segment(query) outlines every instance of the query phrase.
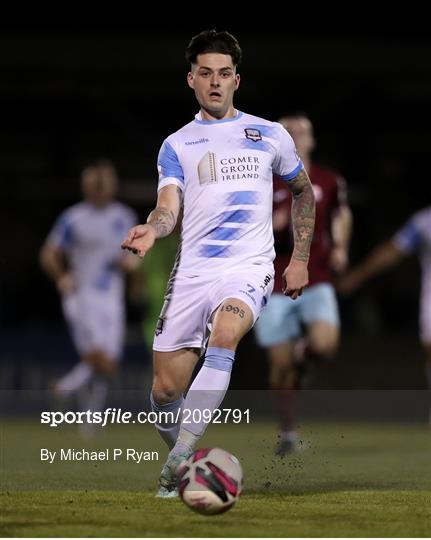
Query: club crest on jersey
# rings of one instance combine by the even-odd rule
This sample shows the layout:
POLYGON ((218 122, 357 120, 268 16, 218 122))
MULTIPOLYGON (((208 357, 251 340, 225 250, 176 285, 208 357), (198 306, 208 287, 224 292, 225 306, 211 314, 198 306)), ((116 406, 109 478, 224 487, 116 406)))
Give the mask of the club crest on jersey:
POLYGON ((260 130, 252 128, 246 128, 244 129, 246 137, 246 138, 252 140, 253 142, 257 142, 262 140, 262 136, 260 130))

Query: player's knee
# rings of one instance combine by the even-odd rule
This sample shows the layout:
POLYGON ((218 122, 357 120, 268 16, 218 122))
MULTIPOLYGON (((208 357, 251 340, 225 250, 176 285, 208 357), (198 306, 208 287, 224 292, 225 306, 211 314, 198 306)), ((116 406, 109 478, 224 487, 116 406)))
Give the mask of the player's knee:
POLYGON ((239 339, 237 331, 233 328, 224 326, 214 329, 211 335, 210 344, 213 347, 225 348, 226 349, 235 350, 238 344, 239 339))
POLYGON ((85 359, 93 368, 95 372, 106 377, 110 377, 114 376, 117 370, 117 363, 107 356, 105 352, 97 350, 87 355, 85 359))
POLYGON ((100 365, 100 373, 108 377, 112 377, 116 374, 117 370, 117 363, 116 363, 112 361, 107 361, 100 365))
POLYGON ((268 354, 268 358, 270 369, 274 371, 279 371, 283 373, 290 369, 294 370, 294 361, 292 356, 288 354, 268 354))
POLYGON ((294 366, 287 362, 283 364, 277 363, 279 364, 270 364, 269 379, 269 384, 271 389, 276 390, 283 389, 287 388, 291 386, 291 382, 294 378, 295 374, 294 366))
POLYGON ((311 326, 308 338, 309 349, 312 354, 325 359, 329 359, 333 357, 337 350, 339 342, 339 329, 335 326, 328 323, 318 322, 311 326))
POLYGON ((177 400, 180 396, 181 392, 176 388, 174 384, 167 381, 158 381, 153 385, 152 390, 152 398, 155 403, 159 405, 165 405, 173 402, 177 400))
POLYGON ((315 340, 315 342, 309 345, 313 353, 326 359, 329 359, 334 357, 337 351, 338 347, 338 340, 332 339, 324 339, 315 340))

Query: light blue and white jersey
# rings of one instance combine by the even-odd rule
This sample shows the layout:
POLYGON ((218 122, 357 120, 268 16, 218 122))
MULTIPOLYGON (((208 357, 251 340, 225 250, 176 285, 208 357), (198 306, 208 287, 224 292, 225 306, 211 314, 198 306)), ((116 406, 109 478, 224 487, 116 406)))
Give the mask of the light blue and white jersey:
POLYGON ((216 273, 240 268, 245 270, 252 265, 265 265, 271 267, 275 256, 272 223, 273 172, 288 181, 297 176, 303 166, 296 152, 292 138, 280 124, 237 111, 235 118, 211 121, 203 120, 199 112, 194 120, 167 138, 162 145, 158 159, 159 182, 158 190, 168 185, 176 185, 181 189, 183 196, 183 211, 181 252, 176 272, 191 274, 216 273))
POLYGON ((395 235, 393 239, 394 244, 402 251, 408 254, 418 251, 420 256, 422 271, 422 289, 424 293, 431 294, 431 206, 414 214, 408 221, 395 235))
POLYGON ((118 202, 113 202, 103 208, 98 208, 87 202, 81 202, 65 210, 58 218, 48 237, 48 242, 54 245, 63 251, 67 259, 73 278, 78 289, 84 288, 121 296, 124 288, 124 277, 119 265, 124 253, 120 248, 120 244, 127 234, 129 228, 135 225, 138 218, 132 209, 118 202))

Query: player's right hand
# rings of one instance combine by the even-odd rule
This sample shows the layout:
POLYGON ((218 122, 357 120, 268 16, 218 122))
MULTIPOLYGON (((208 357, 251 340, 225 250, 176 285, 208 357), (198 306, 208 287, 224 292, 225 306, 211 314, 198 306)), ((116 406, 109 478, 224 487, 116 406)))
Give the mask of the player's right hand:
POLYGON ((308 263, 292 259, 282 275, 282 281, 283 285, 282 288, 283 294, 290 297, 295 300, 302 295, 304 289, 308 284, 308 263))
POLYGON ((151 225, 145 224, 143 225, 138 225, 130 229, 126 238, 121 245, 122 249, 126 249, 143 258, 148 251, 153 247, 156 239, 156 229, 151 225))

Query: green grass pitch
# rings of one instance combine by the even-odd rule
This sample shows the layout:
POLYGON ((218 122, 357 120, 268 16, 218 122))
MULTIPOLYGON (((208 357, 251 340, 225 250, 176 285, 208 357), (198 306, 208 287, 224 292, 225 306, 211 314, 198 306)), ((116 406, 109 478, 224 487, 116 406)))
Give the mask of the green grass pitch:
POLYGON ((207 517, 193 513, 179 500, 161 500, 154 497, 158 474, 166 455, 166 450, 151 426, 116 426, 103 429, 94 440, 88 441, 77 435, 76 427, 51 428, 27 421, 7 421, 2 423, 0 469, 0 537, 49 536, 152 537, 156 536, 205 537, 311 537, 316 536, 329 537, 427 537, 431 535, 431 433, 427 426, 417 424, 377 423, 304 423, 300 429, 303 450, 283 459, 274 457, 275 427, 270 423, 258 422, 248 425, 210 426, 200 446, 219 446, 232 452, 241 460, 245 473, 245 491, 233 510, 219 516, 207 517), (40 461, 40 448, 74 448, 79 449, 134 448, 159 452, 160 460, 138 464, 124 461, 112 462, 56 462, 51 465, 40 461))

